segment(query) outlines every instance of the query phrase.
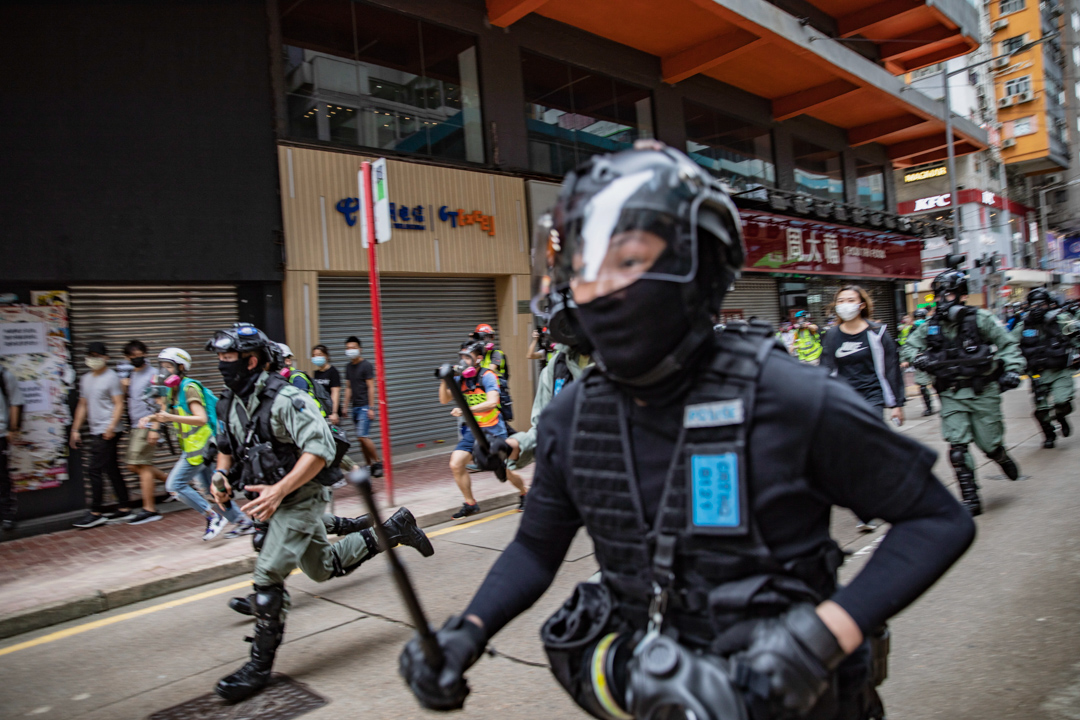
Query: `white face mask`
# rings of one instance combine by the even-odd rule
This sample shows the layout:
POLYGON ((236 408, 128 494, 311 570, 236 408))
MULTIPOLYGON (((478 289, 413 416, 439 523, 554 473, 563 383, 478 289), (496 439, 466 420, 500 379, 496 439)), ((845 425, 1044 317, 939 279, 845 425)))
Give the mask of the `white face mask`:
POLYGON ((362 352, 358 349, 351 348, 345 350, 345 356, 351 359, 359 357, 362 352))
POLYGON ((844 321, 848 321, 853 319, 859 315, 861 303, 853 302, 846 302, 842 303, 838 303, 835 307, 837 315, 844 321))
POLYGON ((89 357, 85 359, 85 363, 87 367, 94 371, 102 369, 106 364, 106 360, 102 358, 94 357, 89 357))

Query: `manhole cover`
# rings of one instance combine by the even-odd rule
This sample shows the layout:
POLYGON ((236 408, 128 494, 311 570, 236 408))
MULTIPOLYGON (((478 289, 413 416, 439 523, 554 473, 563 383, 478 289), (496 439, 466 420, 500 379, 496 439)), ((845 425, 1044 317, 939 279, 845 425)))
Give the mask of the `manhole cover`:
POLYGON ((290 720, 327 704, 327 700, 315 694, 302 685, 284 675, 275 674, 267 687, 252 698, 234 705, 227 704, 212 692, 167 709, 161 710, 149 716, 148 720, 290 720))

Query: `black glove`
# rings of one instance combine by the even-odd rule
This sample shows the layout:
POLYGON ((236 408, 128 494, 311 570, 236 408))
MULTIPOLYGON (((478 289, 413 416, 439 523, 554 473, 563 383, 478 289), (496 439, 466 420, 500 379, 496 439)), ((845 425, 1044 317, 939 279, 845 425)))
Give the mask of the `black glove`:
POLYGON ((929 366, 929 358, 923 354, 918 355, 912 360, 911 365, 917 370, 922 371, 926 371, 929 366))
POLYGON ((399 658, 399 671, 423 707, 431 710, 446 711, 461 709, 470 690, 463 673, 476 662, 486 646, 487 638, 483 629, 459 615, 450 618, 436 636, 445 658, 442 670, 438 672, 428 664, 424 655, 418 634, 408 641, 399 658))
MULTIPOLYGON (((828 687, 830 674, 844 658, 845 654, 835 637, 817 615, 811 604, 798 604, 779 618, 761 621, 752 631, 750 647, 731 658, 738 664, 745 666, 755 675, 767 679, 768 697, 763 699, 776 708, 776 714, 792 713, 801 716, 809 712, 828 687)), ((753 691, 759 695, 762 688, 756 686, 753 691)))
POLYGON ((998 383, 1002 391, 1005 391, 1013 389, 1019 386, 1021 382, 1021 376, 1017 373, 1013 371, 1007 371, 999 378, 998 383))
POLYGON ((474 443, 473 456, 475 464, 482 470, 497 472, 505 468, 505 458, 509 457, 512 449, 504 438, 496 438, 490 440, 489 452, 485 452, 478 443, 474 443))

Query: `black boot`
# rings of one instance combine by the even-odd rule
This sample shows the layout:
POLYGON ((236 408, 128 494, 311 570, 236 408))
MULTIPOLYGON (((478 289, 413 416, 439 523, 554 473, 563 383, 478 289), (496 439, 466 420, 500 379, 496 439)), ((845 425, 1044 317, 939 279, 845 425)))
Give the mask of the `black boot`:
POLYGON ((402 508, 382 524, 393 546, 404 545, 418 550, 423 557, 431 557, 434 553, 433 547, 427 536, 417 525, 414 517, 407 508, 402 508))
POLYGON ((978 494, 978 486, 975 480, 974 473, 969 464, 969 459, 966 445, 952 445, 950 449, 950 460, 954 468, 960 488, 963 503, 973 517, 982 514, 981 501, 978 494))
POLYGON ((1071 428, 1065 417, 1073 411, 1071 400, 1066 402, 1055 405, 1055 418, 1058 422, 1060 426, 1062 435, 1068 438, 1071 434, 1071 428))
POLYGON ((242 597, 233 597, 228 602, 228 607, 238 613, 247 616, 254 616, 253 606, 255 593, 242 597))
POLYGON ((256 586, 253 607, 256 620, 254 635, 251 641, 251 659, 236 672, 220 680, 215 689, 216 693, 228 702, 239 702, 257 693, 269 683, 276 651, 282 640, 284 625, 285 593, 284 585, 270 586, 256 586))
POLYGON ((365 514, 355 518, 349 518, 334 516, 332 526, 327 528, 328 533, 340 536, 351 534, 362 530, 371 528, 374 524, 370 515, 365 514))
POLYGON ((1018 467, 1014 461, 1007 453, 1003 445, 991 452, 987 454, 987 457, 999 465, 1009 479, 1014 481, 1018 479, 1020 475, 1018 467))
POLYGON ((923 414, 923 416, 929 416, 933 414, 933 407, 931 401, 931 394, 927 385, 919 385, 920 392, 924 401, 925 407, 923 414))
POLYGON ((1038 423, 1044 435, 1044 439, 1043 448, 1048 449, 1055 447, 1056 436, 1054 427, 1050 419, 1050 411, 1045 409, 1043 410, 1036 410, 1034 416, 1038 423))

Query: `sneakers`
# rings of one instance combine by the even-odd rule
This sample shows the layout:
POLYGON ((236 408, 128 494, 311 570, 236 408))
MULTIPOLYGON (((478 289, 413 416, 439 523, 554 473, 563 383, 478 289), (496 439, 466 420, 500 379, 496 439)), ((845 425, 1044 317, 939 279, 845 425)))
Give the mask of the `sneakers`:
POLYGON ((470 463, 466 465, 467 472, 474 473, 480 472, 480 468, 474 463, 470 463))
POLYGON ((254 524, 249 520, 243 520, 237 524, 225 534, 225 539, 234 539, 240 537, 255 534, 255 529, 254 524))
POLYGON ((159 513, 142 509, 129 520, 128 520, 127 524, 134 525, 139 525, 161 520, 162 517, 159 513))
POLYGON ((371 476, 375 478, 379 478, 383 476, 383 462, 375 462, 370 464, 370 470, 371 476))
POLYGON ((108 524, 127 524, 137 516, 129 510, 123 510, 112 513, 106 513, 104 516, 108 524))
POLYGON ((72 527, 82 529, 87 529, 104 525, 108 523, 108 519, 103 515, 96 515, 88 511, 83 517, 72 525, 72 527))
POLYGON ((14 520, 8 519, 4 519, 0 525, 0 529, 4 532, 14 532, 16 528, 16 524, 14 520))
POLYGON ((452 516, 453 519, 460 519, 479 513, 480 509, 478 504, 472 504, 464 503, 459 511, 452 516))
POLYGON ((527 500, 527 492, 526 494, 520 495, 519 498, 518 511, 523 513, 527 500))
POLYGON ((212 540, 218 537, 224 530, 228 522, 226 518, 219 514, 216 513, 206 518, 207 524, 203 537, 204 541, 212 540))

